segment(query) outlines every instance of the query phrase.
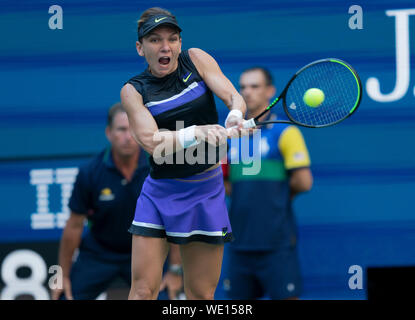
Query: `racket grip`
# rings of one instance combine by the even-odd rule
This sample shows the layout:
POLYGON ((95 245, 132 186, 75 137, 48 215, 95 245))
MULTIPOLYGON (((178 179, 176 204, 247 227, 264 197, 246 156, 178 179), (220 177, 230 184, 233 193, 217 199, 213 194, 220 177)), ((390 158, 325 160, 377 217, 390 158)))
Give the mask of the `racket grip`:
POLYGON ((252 128, 256 126, 255 119, 253 118, 250 119, 243 122, 243 128, 246 129, 252 128))
MULTIPOLYGON (((252 118, 248 120, 244 120, 242 123, 243 128, 246 129, 252 128, 256 126, 255 121, 255 120, 256 119, 252 118)), ((227 128, 228 133, 230 133, 230 130, 234 128, 237 128, 237 126, 232 126, 234 127, 227 128)))

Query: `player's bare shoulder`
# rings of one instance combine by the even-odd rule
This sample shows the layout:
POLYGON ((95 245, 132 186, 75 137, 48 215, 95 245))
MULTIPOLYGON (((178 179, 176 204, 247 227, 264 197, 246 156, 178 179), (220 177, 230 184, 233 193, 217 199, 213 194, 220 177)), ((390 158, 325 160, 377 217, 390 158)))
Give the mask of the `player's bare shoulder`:
POLYGON ((129 99, 132 97, 142 96, 138 93, 138 92, 134 87, 134 86, 129 83, 127 83, 122 87, 121 92, 121 98, 124 98, 129 99))
POLYGON ((195 60, 204 59, 202 58, 208 56, 208 53, 207 53, 203 50, 199 48, 189 48, 188 51, 189 55, 193 62, 193 60, 195 60))
POLYGON ((123 107, 128 111, 129 110, 138 104, 140 106, 144 105, 143 104, 143 100, 141 94, 135 89, 133 85, 132 85, 128 83, 122 87, 120 94, 121 100, 123 107))
POLYGON ((192 48, 188 49, 189 56, 195 66, 202 77, 208 71, 213 67, 213 68, 218 65, 217 64, 213 57, 209 54, 203 50, 198 48, 192 48))

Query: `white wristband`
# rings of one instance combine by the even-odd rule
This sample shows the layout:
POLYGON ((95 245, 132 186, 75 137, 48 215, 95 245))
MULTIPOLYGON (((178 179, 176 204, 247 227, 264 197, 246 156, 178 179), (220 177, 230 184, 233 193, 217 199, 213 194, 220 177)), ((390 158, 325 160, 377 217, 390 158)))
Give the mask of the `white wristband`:
POLYGON ((230 116, 235 116, 241 119, 243 118, 243 114, 240 110, 236 109, 234 109, 229 112, 225 121, 225 127, 227 127, 227 123, 230 116))
POLYGON ((179 130, 178 133, 178 139, 182 147, 185 149, 187 148, 195 145, 199 143, 198 142, 195 136, 195 125, 188 127, 179 130))

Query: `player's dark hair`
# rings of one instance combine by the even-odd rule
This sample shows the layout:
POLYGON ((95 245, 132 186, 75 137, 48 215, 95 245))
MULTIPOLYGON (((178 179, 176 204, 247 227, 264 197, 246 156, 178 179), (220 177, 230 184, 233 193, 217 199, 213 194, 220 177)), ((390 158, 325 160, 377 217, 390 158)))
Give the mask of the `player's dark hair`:
POLYGON ((139 32, 139 30, 142 25, 153 16, 162 15, 164 15, 172 18, 173 19, 177 22, 177 20, 175 16, 169 11, 165 9, 158 7, 153 7, 144 11, 137 22, 137 35, 139 32))
POLYGON ((258 71, 262 72, 263 76, 264 76, 266 85, 268 86, 273 85, 273 79, 272 75, 269 70, 264 67, 258 66, 253 66, 255 67, 251 67, 244 70, 243 73, 254 71, 258 71))
POLYGON ((112 105, 108 112, 107 122, 107 126, 111 127, 113 123, 113 121, 117 113, 124 112, 126 112, 126 110, 125 110, 120 102, 118 102, 113 105, 113 107, 112 105))

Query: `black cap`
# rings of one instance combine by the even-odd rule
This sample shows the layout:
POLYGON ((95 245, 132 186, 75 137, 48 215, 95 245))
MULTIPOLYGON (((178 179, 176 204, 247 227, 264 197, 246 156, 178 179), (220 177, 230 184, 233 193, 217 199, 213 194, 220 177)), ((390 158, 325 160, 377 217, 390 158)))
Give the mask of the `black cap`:
POLYGON ((141 39, 151 31, 156 28, 162 25, 170 25, 176 28, 181 32, 182 30, 175 19, 169 16, 165 15, 157 15, 151 17, 145 22, 142 24, 138 31, 138 38, 141 42, 141 39))

